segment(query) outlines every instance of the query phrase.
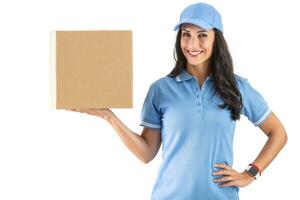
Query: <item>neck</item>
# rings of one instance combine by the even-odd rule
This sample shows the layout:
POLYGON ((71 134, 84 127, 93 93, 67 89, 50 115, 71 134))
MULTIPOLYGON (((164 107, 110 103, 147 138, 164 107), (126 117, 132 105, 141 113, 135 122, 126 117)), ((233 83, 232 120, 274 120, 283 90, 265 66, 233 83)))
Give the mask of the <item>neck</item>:
POLYGON ((208 77, 211 73, 211 67, 210 69, 209 64, 208 62, 204 62, 198 65, 192 65, 188 63, 187 62, 187 66, 186 68, 188 73, 189 73, 197 78, 199 83, 203 83, 207 76, 208 77))

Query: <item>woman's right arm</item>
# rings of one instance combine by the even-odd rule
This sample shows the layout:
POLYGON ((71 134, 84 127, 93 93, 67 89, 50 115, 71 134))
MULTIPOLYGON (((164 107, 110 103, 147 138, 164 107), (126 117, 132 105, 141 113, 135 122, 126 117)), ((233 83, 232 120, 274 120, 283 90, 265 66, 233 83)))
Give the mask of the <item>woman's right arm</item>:
POLYGON ((161 143, 161 135, 159 130, 144 127, 141 135, 139 135, 130 130, 112 111, 107 114, 107 115, 105 119, 110 123, 113 128, 117 133, 123 142, 132 153, 140 159, 143 163, 147 163, 151 161, 156 155, 159 150, 161 143))
POLYGON ((150 162, 156 155, 159 150, 161 143, 161 137, 160 130, 148 128, 144 127, 141 135, 139 135, 130 130, 110 109, 67 109, 69 110, 88 114, 97 116, 102 118, 109 122, 113 128, 118 134, 122 141, 131 152, 140 160, 144 163, 150 162))

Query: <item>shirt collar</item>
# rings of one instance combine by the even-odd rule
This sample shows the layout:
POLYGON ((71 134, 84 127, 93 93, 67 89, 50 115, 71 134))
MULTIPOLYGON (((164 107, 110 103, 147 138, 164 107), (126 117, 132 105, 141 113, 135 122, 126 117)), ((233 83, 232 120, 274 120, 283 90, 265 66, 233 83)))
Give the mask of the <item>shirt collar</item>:
MULTIPOLYGON (((189 80, 192 78, 194 78, 194 76, 190 74, 185 70, 187 69, 182 69, 179 75, 176 76, 175 79, 177 82, 181 82, 189 80)), ((207 78, 206 76, 206 80, 211 80, 212 78, 212 74, 210 74, 207 78)))

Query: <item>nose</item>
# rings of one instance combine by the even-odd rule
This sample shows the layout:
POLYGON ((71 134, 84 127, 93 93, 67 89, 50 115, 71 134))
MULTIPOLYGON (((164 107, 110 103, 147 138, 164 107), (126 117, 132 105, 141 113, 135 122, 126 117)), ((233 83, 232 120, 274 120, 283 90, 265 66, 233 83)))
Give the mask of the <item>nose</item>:
POLYGON ((187 49, 190 50, 197 50, 199 47, 199 42, 197 37, 195 36, 194 36, 189 39, 191 40, 188 40, 187 49))

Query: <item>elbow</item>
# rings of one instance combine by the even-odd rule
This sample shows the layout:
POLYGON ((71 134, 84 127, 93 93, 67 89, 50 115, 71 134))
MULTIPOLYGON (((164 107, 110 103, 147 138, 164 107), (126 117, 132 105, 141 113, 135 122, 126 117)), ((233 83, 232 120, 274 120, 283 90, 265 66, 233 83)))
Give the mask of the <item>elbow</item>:
POLYGON ((147 164, 148 162, 148 160, 141 156, 139 157, 138 157, 140 161, 144 164, 147 164))
POLYGON ((281 133, 281 139, 284 147, 287 143, 288 141, 288 136, 284 128, 283 127, 282 135, 281 133))
POLYGON ((285 130, 281 130, 283 131, 273 132, 270 134, 270 138, 274 138, 275 139, 276 137, 276 140, 281 142, 282 146, 282 147, 286 145, 288 141, 288 136, 285 130))
POLYGON ((146 160, 148 161, 143 161, 142 160, 143 164, 147 164, 151 161, 146 160))
POLYGON ((284 132, 284 145, 286 145, 288 141, 288 136, 286 132, 284 132))
POLYGON ((154 157, 145 156, 141 156, 140 155, 139 160, 145 164, 147 164, 154 159, 152 158, 154 157))
POLYGON ((146 158, 142 158, 140 159, 144 164, 148 164, 152 159, 146 158))
POLYGON ((139 158, 144 164, 148 164, 150 162, 154 159, 155 155, 151 150, 147 150, 140 154, 139 158))

